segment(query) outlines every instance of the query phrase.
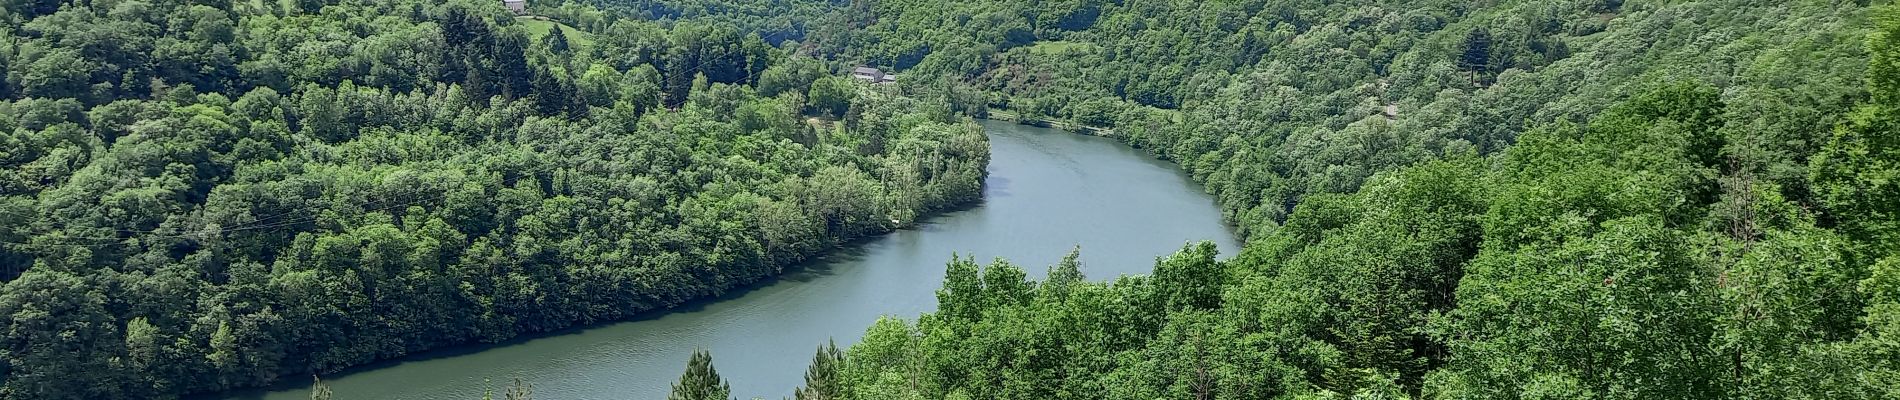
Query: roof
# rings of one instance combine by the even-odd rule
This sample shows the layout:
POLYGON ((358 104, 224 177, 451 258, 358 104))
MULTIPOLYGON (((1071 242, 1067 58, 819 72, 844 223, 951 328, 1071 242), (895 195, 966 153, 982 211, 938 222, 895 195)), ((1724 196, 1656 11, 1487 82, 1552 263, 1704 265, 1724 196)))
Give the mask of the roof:
POLYGON ((876 68, 860 66, 853 69, 851 75, 854 78, 867 81, 874 83, 888 83, 896 81, 895 74, 886 73, 876 68))

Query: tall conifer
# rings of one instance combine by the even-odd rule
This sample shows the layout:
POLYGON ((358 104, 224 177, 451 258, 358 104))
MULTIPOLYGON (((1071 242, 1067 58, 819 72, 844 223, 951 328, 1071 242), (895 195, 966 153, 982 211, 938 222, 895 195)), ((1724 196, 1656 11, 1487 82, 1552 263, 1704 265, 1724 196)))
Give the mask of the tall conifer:
POLYGON ((669 400, 730 400, 730 386, 717 372, 713 366, 710 353, 704 350, 696 350, 690 358, 685 372, 679 381, 673 385, 672 390, 668 397, 669 400))

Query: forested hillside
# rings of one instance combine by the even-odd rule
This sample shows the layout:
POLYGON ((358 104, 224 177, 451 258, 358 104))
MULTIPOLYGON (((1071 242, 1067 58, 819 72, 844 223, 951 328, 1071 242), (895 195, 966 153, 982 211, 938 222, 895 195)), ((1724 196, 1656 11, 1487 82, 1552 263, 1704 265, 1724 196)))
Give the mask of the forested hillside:
POLYGON ((1665 83, 1691 82, 1711 87, 1755 117, 1736 121, 1724 131, 1743 132, 1769 151, 1748 161, 1791 193, 1805 193, 1805 164, 1860 91, 1867 21, 1862 8, 1850 2, 1544 0, 1415 2, 1268 0, 1221 2, 1126 2, 1079 0, 1058 2, 992 1, 958 2, 880 1, 844 10, 856 28, 834 36, 819 28, 805 42, 812 52, 902 69, 910 76, 952 75, 987 92, 992 105, 1034 118, 1052 118, 1111 128, 1114 136, 1177 163, 1205 182, 1245 233, 1282 223, 1307 193, 1350 193, 1374 173, 1458 153, 1494 154, 1531 128, 1557 122, 1581 123, 1631 95, 1665 83))
POLYGON ((718 22, 659 24, 569 5, 549 14, 594 17, 573 24, 514 17, 497 1, 418 1, 33 0, 0 2, 0 247, 0 399, 160 398, 295 379, 442 346, 502 339, 662 309, 760 280, 843 242, 907 225, 924 215, 976 200, 989 151, 979 128, 940 103, 921 102, 834 76, 831 64, 779 50, 745 28, 718 22))
MULTIPOLYGON (((535 1, 521 17, 488 0, 5 0, 0 13, 0 399, 161 398, 267 384, 457 344, 489 342, 664 309, 764 279, 827 250, 978 199, 989 149, 970 117, 997 111, 1115 138, 1178 164, 1204 185, 1249 244, 1226 260, 1204 243, 1157 261, 1153 274, 1088 283, 1076 252, 1038 279, 1007 261, 950 260, 936 313, 878 321, 855 346, 820 347, 797 399, 1716 398, 1900 398, 1900 10, 1884 2, 1829 0, 1173 0, 535 1), (899 71, 899 84, 869 86, 838 74, 860 64, 899 71)), ((709 354, 696 352, 673 395, 684 400, 730 396, 709 354)))
POLYGON ((800 47, 815 54, 901 69, 908 84, 945 78, 986 94, 988 105, 1032 118, 1074 121, 1178 163, 1206 185, 1250 243, 1239 255, 1220 261, 1210 245, 1194 245, 1157 263, 1153 275, 1087 284, 1073 255, 1036 283, 1020 266, 953 259, 935 312, 910 321, 886 318, 847 350, 820 348, 799 399, 1510 398, 1893 398, 1900 395, 1900 176, 1900 69, 1900 10, 1850 1, 1618 0, 1129 2, 1079 1, 875 1, 838 7, 847 26, 812 28, 800 47))

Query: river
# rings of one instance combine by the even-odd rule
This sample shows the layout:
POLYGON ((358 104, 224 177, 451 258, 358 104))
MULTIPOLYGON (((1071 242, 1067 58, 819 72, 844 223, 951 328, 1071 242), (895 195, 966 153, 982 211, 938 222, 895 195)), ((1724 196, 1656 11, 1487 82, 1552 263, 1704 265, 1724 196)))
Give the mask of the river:
MULTIPOLYGON (((912 319, 935 308, 935 294, 951 254, 973 255, 981 261, 1002 256, 1021 266, 1037 278, 1073 246, 1081 245, 1085 274, 1096 280, 1149 272, 1156 257, 1169 254, 1191 241, 1214 240, 1225 256, 1238 249, 1231 230, 1222 223, 1212 199, 1175 167, 1112 140, 1002 122, 985 121, 993 152, 982 204, 935 217, 914 227, 843 249, 797 271, 728 296, 632 320, 554 333, 495 345, 467 347, 420 354, 325 377, 335 399, 478 400, 486 388, 495 388, 496 398, 515 377, 532 384, 536 399, 664 399, 694 348, 710 349, 718 372, 731 382, 735 398, 785 398, 798 385, 817 345, 833 338, 841 347, 856 342, 867 327, 883 314, 912 319)), ((226 394, 227 399, 308 400, 306 387, 226 394)))

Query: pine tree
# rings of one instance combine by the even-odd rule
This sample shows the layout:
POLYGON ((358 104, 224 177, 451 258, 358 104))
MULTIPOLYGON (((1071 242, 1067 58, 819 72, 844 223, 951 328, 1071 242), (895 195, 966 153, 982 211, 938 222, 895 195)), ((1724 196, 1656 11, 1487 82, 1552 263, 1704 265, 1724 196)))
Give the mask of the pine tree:
POLYGON ((845 360, 844 355, 836 345, 834 341, 818 348, 811 366, 809 366, 805 376, 806 381, 805 386, 796 390, 795 395, 796 400, 834 400, 843 398, 842 392, 844 386, 841 376, 845 360))
POLYGON ((534 91, 533 98, 537 111, 543 115, 554 115, 564 112, 568 106, 568 100, 558 77, 551 71, 545 68, 537 68, 533 75, 532 84, 534 91))
POLYGON ((469 95, 472 102, 479 106, 486 106, 492 97, 501 94, 499 85, 491 69, 484 65, 479 57, 471 56, 465 56, 460 64, 464 74, 462 78, 462 86, 469 95))
POLYGON ((328 385, 323 383, 320 378, 313 376, 313 383, 310 390, 310 400, 330 400, 332 396, 332 392, 328 385))
POLYGON ((532 400, 532 384, 526 384, 519 378, 515 378, 512 385, 504 395, 504 400, 532 400))
POLYGON ((1478 28, 1469 31, 1463 40, 1458 66, 1462 70, 1478 73, 1487 72, 1491 62, 1492 35, 1485 28, 1478 28))
POLYGON ((557 54, 564 53, 570 50, 570 46, 563 29, 559 24, 555 24, 552 28, 548 35, 543 38, 543 45, 551 52, 557 54))
POLYGON ((678 383, 674 384, 668 400, 730 400, 730 385, 720 377, 712 364, 712 359, 708 351, 702 350, 695 350, 689 361, 685 372, 678 383))
POLYGON ((491 57, 494 61, 494 67, 499 73, 501 94, 508 99, 517 99, 531 95, 533 90, 534 70, 525 56, 526 38, 516 35, 508 35, 497 38, 491 57))
POLYGON ((572 118, 583 118, 589 115, 591 110, 584 96, 581 95, 579 87, 570 80, 562 80, 560 83, 560 88, 566 101, 566 113, 572 118))

